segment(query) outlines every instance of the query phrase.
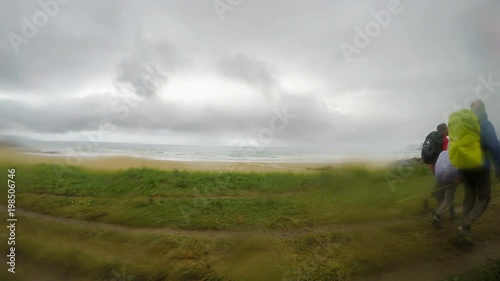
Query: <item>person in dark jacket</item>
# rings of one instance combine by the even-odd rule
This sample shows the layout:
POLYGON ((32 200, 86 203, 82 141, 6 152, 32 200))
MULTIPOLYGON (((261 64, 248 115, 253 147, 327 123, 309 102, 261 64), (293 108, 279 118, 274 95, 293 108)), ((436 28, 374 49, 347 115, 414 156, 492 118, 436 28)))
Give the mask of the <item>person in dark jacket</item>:
MULTIPOLYGON (((448 128, 447 124, 443 123, 438 125, 435 132, 431 133, 430 137, 431 136, 435 143, 440 145, 439 149, 439 153, 436 155, 439 156, 440 152, 447 150, 448 144, 449 143, 448 136, 448 128)), ((441 206, 445 199, 445 191, 438 182, 433 188, 432 196, 436 201, 438 207, 441 206)), ((453 202, 449 209, 450 212, 450 216, 452 220, 455 218, 455 207, 453 202)), ((436 157, 433 162, 429 166, 433 174, 435 174, 435 168, 438 157, 436 157)), ((429 210, 429 198, 424 198, 424 210, 429 210)))
POLYGON ((460 236, 467 242, 472 242, 471 233, 471 227, 481 216, 486 210, 489 204, 491 196, 491 180, 492 160, 495 167, 496 183, 500 183, 500 146, 494 125, 488 119, 484 102, 477 100, 471 104, 471 110, 475 112, 478 116, 481 130, 481 145, 485 159, 483 168, 474 170, 467 170, 462 173, 465 191, 465 195, 463 207, 463 215, 462 224, 459 228, 460 236))
MULTIPOLYGON (((441 152, 447 149, 449 141, 448 138, 448 129, 447 124, 443 123, 437 126, 437 129, 432 136, 432 137, 436 143, 440 144, 440 148, 439 152, 441 152)), ((430 164, 430 168, 434 174, 435 172, 435 166, 438 157, 436 157, 433 162, 434 163, 430 164)), ((439 156, 439 153, 436 155, 439 156)))

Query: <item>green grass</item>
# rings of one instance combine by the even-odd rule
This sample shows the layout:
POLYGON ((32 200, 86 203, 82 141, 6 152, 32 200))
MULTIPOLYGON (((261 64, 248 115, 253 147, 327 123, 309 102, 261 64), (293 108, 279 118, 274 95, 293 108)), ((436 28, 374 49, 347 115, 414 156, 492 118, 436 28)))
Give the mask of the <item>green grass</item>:
MULTIPOLYGON (((435 183, 426 166, 415 166, 409 170, 371 170, 361 167, 346 167, 303 173, 248 173, 165 171, 150 169, 132 169, 124 171, 102 171, 63 166, 43 165, 18 165, 16 175, 17 207, 52 216, 147 229, 141 232, 118 229, 105 229, 84 225, 67 224, 23 217, 18 228, 20 271, 30 272, 38 270, 51 272, 56 280, 113 280, 115 274, 123 269, 136 280, 273 280, 305 280, 345 280, 351 276, 360 276, 382 271, 430 256, 443 260, 457 252, 449 246, 453 236, 451 232, 437 235, 429 226, 427 216, 421 216, 421 198, 398 203, 403 199, 427 193, 435 183), (181 230, 222 230, 223 236, 180 235, 147 231, 154 228, 171 228, 181 230), (311 228, 321 231, 302 233, 302 229, 311 228)), ((482 219, 486 224, 477 228, 477 234, 486 239, 500 236, 496 206, 482 219)), ((0 180, 4 182, 8 166, 0 163, 0 180)), ((19 281, 33 279, 21 273, 19 281)), ((1 243, 1 252, 7 251, 1 243)))
POLYGON ((420 207, 417 201, 397 206, 396 200, 428 191, 433 182, 424 174, 407 178, 392 191, 387 182, 385 171, 371 171, 361 168, 346 168, 305 174, 289 173, 224 173, 161 171, 149 169, 134 169, 117 172, 92 171, 53 165, 37 165, 18 169, 18 203, 27 209, 50 215, 138 227, 168 227, 181 229, 214 230, 273 229, 293 228, 336 223, 360 223, 377 219, 397 218, 403 214, 416 213, 420 207))

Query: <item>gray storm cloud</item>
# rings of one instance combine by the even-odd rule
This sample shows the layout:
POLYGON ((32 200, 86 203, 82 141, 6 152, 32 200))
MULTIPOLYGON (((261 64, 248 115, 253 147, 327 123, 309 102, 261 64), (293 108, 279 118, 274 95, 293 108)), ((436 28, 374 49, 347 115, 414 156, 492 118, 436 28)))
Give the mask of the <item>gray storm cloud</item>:
POLYGON ((272 96, 274 91, 279 90, 279 84, 275 77, 271 73, 270 67, 263 62, 258 60, 257 58, 245 56, 244 54, 238 54, 221 59, 218 64, 220 71, 229 78, 240 80, 251 85, 268 97, 272 96))
POLYGON ((500 126, 500 40, 498 34, 500 3, 492 0, 441 2, 400 0, 401 12, 391 16, 390 22, 348 61, 339 46, 343 43, 355 45, 357 32, 376 20, 374 16, 388 7, 390 1, 279 1, 246 1, 225 14, 222 22, 210 1, 149 1, 144 3, 109 0, 99 2, 71 1, 60 8, 34 36, 18 46, 19 52, 15 53, 9 34, 23 35, 26 20, 33 22, 33 16, 43 10, 37 1, 4 1, 0 6, 0 133, 57 135, 96 130, 103 119, 111 120, 119 133, 142 132, 133 139, 144 139, 167 132, 197 139, 241 139, 267 129, 277 109, 298 116, 274 137, 281 144, 336 146, 349 143, 354 147, 365 147, 369 142, 386 145, 388 135, 392 136, 390 146, 404 147, 425 135, 445 118, 445 113, 460 107, 467 107, 472 97, 485 97, 490 118, 496 126, 500 126), (216 98, 193 103, 168 90, 170 85, 187 76, 194 83, 203 78, 203 72, 217 78, 221 90, 207 93, 216 98), (227 95, 237 100, 251 91, 254 101, 248 104, 222 105, 227 95), (247 86, 250 90, 229 89, 224 84, 236 82, 247 86), (137 106, 126 106, 130 95, 136 95, 137 106), (294 83, 307 87, 294 89, 294 83))
POLYGON ((139 33, 135 40, 133 47, 132 54, 120 61, 117 67, 117 71, 116 82, 130 86, 133 93, 140 96, 147 97, 157 96, 157 92, 167 81, 168 75, 177 69, 183 60, 177 56, 177 53, 173 46, 164 41, 154 43, 145 38, 139 33))

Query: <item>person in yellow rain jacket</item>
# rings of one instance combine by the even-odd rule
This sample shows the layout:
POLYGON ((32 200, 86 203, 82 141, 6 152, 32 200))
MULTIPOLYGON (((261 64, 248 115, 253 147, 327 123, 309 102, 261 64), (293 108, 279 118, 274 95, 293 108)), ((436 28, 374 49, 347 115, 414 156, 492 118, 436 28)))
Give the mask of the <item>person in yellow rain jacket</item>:
POLYGON ((491 168, 490 158, 493 159, 496 169, 496 180, 499 181, 500 175, 500 147, 494 126, 488 120, 484 103, 478 100, 472 103, 471 110, 462 110, 454 113, 450 116, 449 123, 450 147, 450 160, 454 167, 460 170, 464 183, 465 193, 462 224, 459 228, 460 238, 465 242, 472 243, 471 227, 482 215, 486 210, 489 204, 491 196, 491 182, 490 178, 491 168))

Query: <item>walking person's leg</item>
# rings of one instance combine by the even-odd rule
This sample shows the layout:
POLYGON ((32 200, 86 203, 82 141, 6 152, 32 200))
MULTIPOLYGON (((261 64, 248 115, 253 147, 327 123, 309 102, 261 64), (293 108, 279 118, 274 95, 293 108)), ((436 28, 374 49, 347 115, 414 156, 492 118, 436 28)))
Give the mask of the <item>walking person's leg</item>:
POLYGON ((472 210, 468 212, 466 216, 464 216, 463 223, 463 227, 469 230, 473 223, 479 219, 486 210, 489 204, 491 197, 491 187, 490 170, 483 170, 478 172, 476 177, 477 195, 477 201, 472 210))
POLYGON ((465 195, 464 193, 463 209, 462 226, 458 227, 459 233, 459 240, 463 242, 474 243, 470 232, 470 225, 466 225, 464 219, 469 216, 469 215, 474 208, 476 199, 477 192, 477 187, 478 177, 477 172, 470 170, 462 171, 462 176, 464 184, 464 189, 465 195))
MULTIPOLYGON (((450 206, 449 211, 450 215, 450 219, 453 220, 455 220, 456 216, 455 203, 455 199, 454 199, 450 206)), ((455 188, 455 192, 456 192, 457 188, 455 188)), ((455 196, 455 193, 454 194, 453 196, 455 196)))
MULTIPOLYGON (((427 212, 431 210, 430 207, 429 201, 433 200, 430 198, 435 198, 436 200, 436 189, 438 186, 437 180, 436 183, 432 189, 432 193, 428 194, 430 195, 423 199, 423 208, 424 212, 427 212)), ((434 176, 435 176, 435 169, 434 165, 429 165, 431 171, 434 176)))
POLYGON ((438 182, 436 182, 436 186, 434 188, 434 197, 436 201, 436 213, 434 214, 437 214, 437 211, 443 203, 445 199, 445 188, 442 188, 446 186, 445 184, 441 184, 438 182))
POLYGON ((449 210, 451 218, 455 216, 455 209, 454 211, 455 203, 455 195, 457 190, 458 184, 455 183, 448 187, 445 194, 445 201, 447 205, 447 210, 449 210))
POLYGON ((452 196, 450 197, 454 199, 451 202, 449 209, 450 217, 451 220, 453 220, 456 218, 455 201, 455 195, 459 185, 459 181, 458 181, 453 185, 452 185, 449 192, 451 193, 447 196, 452 196))
POLYGON ((474 207, 476 199, 476 186, 477 177, 473 171, 463 171, 462 174, 464 182, 464 190, 463 213, 463 218, 467 217, 474 207))
POLYGON ((454 206, 455 195, 457 187, 457 184, 442 184, 444 188, 444 199, 442 203, 439 207, 432 221, 435 226, 439 228, 441 228, 442 227, 441 222, 441 218, 444 213, 450 208, 454 206))

